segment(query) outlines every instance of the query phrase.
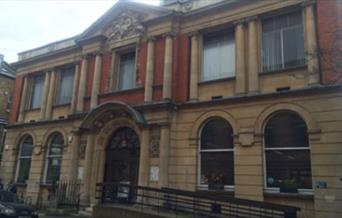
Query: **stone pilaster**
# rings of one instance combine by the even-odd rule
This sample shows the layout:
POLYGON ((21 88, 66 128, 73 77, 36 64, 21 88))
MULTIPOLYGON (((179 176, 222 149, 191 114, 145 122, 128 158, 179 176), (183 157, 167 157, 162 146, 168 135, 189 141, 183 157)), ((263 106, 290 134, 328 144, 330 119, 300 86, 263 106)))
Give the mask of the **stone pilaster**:
POLYGON ((309 75, 308 80, 308 84, 311 85, 315 85, 319 84, 320 80, 319 73, 318 49, 317 42, 317 36, 315 22, 314 5, 311 1, 304 4, 305 26, 306 46, 308 71, 309 75))
POLYGON ((40 119, 44 120, 45 119, 46 111, 47 102, 48 98, 50 79, 50 73, 48 72, 45 73, 45 78, 43 92, 43 97, 41 106, 40 111, 40 119))
POLYGON ((192 33, 190 37, 191 37, 191 56, 190 61, 191 59, 190 68, 191 66, 190 79, 190 101, 197 101, 198 99, 198 92, 199 72, 199 46, 198 33, 192 33))
POLYGON ((71 133, 73 133, 72 137, 71 154, 71 164, 70 168, 69 177, 68 179, 71 181, 76 181, 78 178, 78 171, 79 155, 80 137, 81 136, 79 131, 77 130, 76 130, 71 133))
POLYGON ((95 108, 98 104, 98 97, 100 85, 101 75, 102 59, 102 55, 101 53, 97 53, 95 59, 95 68, 94 72, 92 88, 91 99, 90 107, 91 109, 95 108))
POLYGON ((28 79, 26 75, 24 78, 23 86, 21 94, 20 107, 19 109, 18 122, 23 122, 24 120, 25 109, 27 96, 27 93, 28 79))
POLYGON ((142 130, 141 139, 140 155, 139 172, 139 186, 148 186, 149 180, 149 168, 150 164, 149 163, 150 135, 150 130, 147 126, 146 128, 142 130))
POLYGON ((154 39, 150 39, 148 40, 147 51, 147 56, 146 71, 145 90, 144 101, 146 102, 150 102, 152 101, 153 89, 153 82, 154 64, 154 39))
POLYGON ((77 99, 77 83, 79 75, 79 64, 78 62, 75 66, 74 80, 73 85, 72 99, 71 102, 70 112, 73 113, 76 111, 77 99))
POLYGON ((78 93, 77 104, 76 108, 77 112, 81 112, 83 111, 85 92, 86 94, 86 83, 87 77, 88 63, 87 56, 84 56, 82 60, 80 76, 78 93))
POLYGON ((162 95, 164 100, 168 100, 171 99, 172 93, 172 66, 173 46, 173 36, 172 34, 168 34, 165 39, 165 50, 164 63, 163 82, 163 90, 162 95))
POLYGON ((235 30, 236 50, 236 77, 235 90, 236 94, 244 94, 246 91, 246 80, 245 59, 245 42, 244 25, 244 21, 238 21, 235 26, 235 30))
POLYGON ((50 79, 48 95, 47 99, 46 108, 45 119, 50 120, 52 116, 53 107, 55 95, 56 76, 56 71, 54 70, 50 72, 50 79))
POLYGON ((112 52, 111 61, 111 68, 109 78, 108 91, 111 92, 116 91, 117 87, 117 83, 118 73, 117 68, 118 70, 118 62, 119 58, 117 53, 114 49, 112 52))
POLYGON ((91 182, 92 178, 91 179, 92 171, 93 155, 94 151, 95 141, 95 135, 92 133, 88 133, 87 140, 86 150, 85 155, 84 174, 83 183, 83 187, 81 195, 81 204, 84 205, 88 205, 90 202, 91 182))
POLYGON ((160 177, 159 182, 159 187, 168 187, 169 179, 169 163, 170 143, 170 127, 167 125, 161 127, 160 146, 159 166, 160 177))
POLYGON ((259 67, 258 62, 259 58, 258 41, 258 30, 257 25, 258 27, 258 22, 257 17, 253 17, 248 20, 248 53, 249 51, 248 58, 248 92, 253 93, 258 92, 259 90, 259 83, 258 79, 259 67))

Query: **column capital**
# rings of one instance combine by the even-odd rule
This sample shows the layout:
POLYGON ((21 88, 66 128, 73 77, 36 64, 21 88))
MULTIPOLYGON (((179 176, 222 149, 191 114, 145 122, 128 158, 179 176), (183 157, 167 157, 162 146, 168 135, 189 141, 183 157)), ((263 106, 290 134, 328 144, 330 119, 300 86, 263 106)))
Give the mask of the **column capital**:
POLYGON ((246 18, 245 21, 245 22, 249 23, 250 22, 256 21, 260 19, 259 16, 255 15, 256 16, 251 16, 246 18))
POLYGON ((166 33, 165 32, 162 36, 165 38, 170 37, 172 38, 176 36, 176 32, 175 31, 171 31, 166 33))
POLYGON ((92 54, 95 56, 103 56, 104 52, 101 50, 97 51, 96 51, 92 54))
POLYGON ((81 57, 82 60, 86 60, 92 56, 92 54, 90 53, 85 53, 87 54, 82 54, 81 57))
POLYGON ((156 39, 156 37, 154 36, 148 36, 146 39, 147 42, 154 42, 156 39))
POLYGON ((235 27, 238 26, 242 25, 243 27, 245 25, 246 21, 246 19, 244 18, 240 19, 237 20, 232 22, 235 27))
POLYGON ((199 31, 193 31, 188 33, 189 37, 195 37, 199 36, 200 32, 199 34, 199 31))
POLYGON ((316 5, 316 0, 306 0, 300 5, 304 8, 306 7, 313 6, 315 3, 316 5))

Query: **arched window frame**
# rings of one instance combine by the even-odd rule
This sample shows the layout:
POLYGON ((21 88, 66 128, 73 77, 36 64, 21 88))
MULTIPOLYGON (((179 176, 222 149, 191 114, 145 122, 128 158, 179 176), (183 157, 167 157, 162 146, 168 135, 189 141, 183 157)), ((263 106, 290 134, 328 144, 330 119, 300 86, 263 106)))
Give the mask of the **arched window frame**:
MULTIPOLYGON (((65 143, 65 139, 63 134, 59 132, 55 132, 51 134, 48 139, 48 143, 45 156, 45 160, 44 173, 43 180, 45 184, 52 184, 57 181, 50 182, 52 181, 48 181, 48 177, 49 165, 50 161, 48 160, 55 158, 59 158, 60 160, 59 170, 61 169, 63 157, 64 147, 65 143), (50 153, 51 147, 53 140, 58 136, 62 137, 63 141, 62 150, 60 154, 56 155, 51 155, 50 153)), ((60 170, 58 176, 60 180, 60 170)))
MULTIPOLYGON (((306 121, 296 112, 288 110, 280 110, 282 111, 273 112, 275 113, 271 114, 265 122, 263 128, 263 161, 264 181, 264 188, 267 193, 280 193, 280 188, 278 187, 268 187, 267 176, 267 167, 266 152, 269 151, 275 151, 279 150, 286 151, 309 151, 310 159, 311 157, 311 149, 309 137, 309 133, 307 133, 308 135, 308 146, 302 147, 277 147, 267 148, 266 145, 266 141, 265 137, 266 137, 265 133, 267 125, 271 119, 280 114, 284 113, 293 114, 297 116, 307 125, 306 121)), ((297 193, 301 194, 312 195, 313 193, 313 188, 309 189, 303 189, 299 188, 297 193)), ((311 182, 313 181, 312 178, 312 168, 311 171, 311 182)), ((310 166, 311 164, 311 158, 310 160, 310 166)))
POLYGON ((17 147, 19 147, 17 159, 16 169, 15 178, 15 182, 19 183, 26 184, 26 182, 29 178, 31 163, 32 158, 33 148, 34 145, 32 136, 28 135, 25 135, 20 141, 19 146, 17 147), (29 164, 27 165, 29 169, 28 170, 28 175, 24 182, 22 181, 18 181, 20 174, 19 176, 21 166, 21 162, 24 160, 29 160, 29 164), (31 155, 22 155, 23 147, 27 139, 31 139, 32 142, 31 155))
MULTIPOLYGON (((225 119, 221 117, 211 117, 202 124, 198 134, 199 134, 198 141, 198 147, 197 151, 198 157, 197 166, 197 188, 200 190, 208 190, 210 186, 203 184, 201 184, 201 171, 202 167, 201 160, 202 153, 211 153, 209 152, 216 153, 220 153, 224 152, 233 154, 233 170, 234 168, 234 141, 234 131, 230 123, 225 119), (211 121, 215 120, 216 119, 220 119, 226 122, 231 128, 233 140, 233 148, 217 149, 202 149, 201 140, 201 138, 203 130, 207 124, 211 121)), ((232 185, 224 185, 224 190, 227 191, 233 191, 235 186, 234 184, 232 185)), ((233 179, 234 177, 234 172, 233 174, 233 179)))

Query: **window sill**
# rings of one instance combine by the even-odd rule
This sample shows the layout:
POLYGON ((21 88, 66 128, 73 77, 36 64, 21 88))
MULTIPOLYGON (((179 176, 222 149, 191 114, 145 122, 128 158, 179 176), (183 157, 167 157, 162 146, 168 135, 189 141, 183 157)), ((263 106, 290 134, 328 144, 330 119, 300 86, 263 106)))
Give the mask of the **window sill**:
POLYGON ((288 72, 288 71, 301 70, 307 69, 307 65, 298 65, 300 66, 290 67, 286 68, 277 70, 267 71, 263 71, 259 72, 259 75, 265 75, 274 74, 288 72))
POLYGON ((25 183, 15 183, 15 186, 23 188, 27 187, 27 184, 25 183))
POLYGON ((224 189, 220 190, 219 189, 215 190, 216 189, 210 190, 208 189, 208 185, 197 185, 196 188, 197 191, 201 191, 210 192, 210 193, 212 192, 216 193, 214 192, 221 192, 219 193, 226 192, 234 192, 234 188, 236 188, 232 185, 226 185, 225 184, 224 189))
POLYGON ((66 103, 62 104, 59 104, 53 105, 53 108, 57 108, 70 106, 72 104, 70 103, 66 103))
POLYGON ((40 111, 41 110, 40 106, 39 108, 27 109, 26 108, 25 112, 31 112, 40 111))
POLYGON ((142 91, 143 89, 144 91, 144 87, 139 87, 137 88, 130 89, 124 90, 117 90, 119 91, 110 92, 102 93, 98 95, 99 97, 106 96, 113 96, 117 95, 128 94, 142 91))
POLYGON ((201 81, 197 84, 199 85, 204 85, 214 83, 229 81, 231 81, 235 80, 235 77, 226 77, 228 78, 223 78, 211 80, 201 81))
POLYGON ((46 183, 42 183, 41 182, 40 187, 47 188, 52 188, 56 187, 56 184, 46 183))
POLYGON ((313 199, 314 197, 314 195, 312 190, 304 192, 292 193, 282 193, 278 191, 273 190, 269 190, 265 189, 264 192, 264 196, 267 197, 285 198, 289 198, 304 199, 313 199))
POLYGON ((206 190, 198 189, 197 188, 196 193, 201 194, 205 195, 203 196, 209 196, 207 195, 214 196, 221 196, 234 197, 235 193, 234 190, 221 190, 223 191, 215 190, 206 190))

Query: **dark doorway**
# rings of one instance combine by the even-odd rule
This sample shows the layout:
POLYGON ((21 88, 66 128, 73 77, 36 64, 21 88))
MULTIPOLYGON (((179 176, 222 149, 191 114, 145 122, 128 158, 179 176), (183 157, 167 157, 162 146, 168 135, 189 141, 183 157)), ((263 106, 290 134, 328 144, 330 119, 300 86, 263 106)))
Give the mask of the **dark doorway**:
POLYGON ((114 132, 107 146, 106 153, 105 177, 104 180, 106 182, 111 182, 129 184, 134 185, 138 185, 139 156, 140 150, 140 145, 139 138, 135 131, 130 128, 125 127, 121 128, 114 132))

